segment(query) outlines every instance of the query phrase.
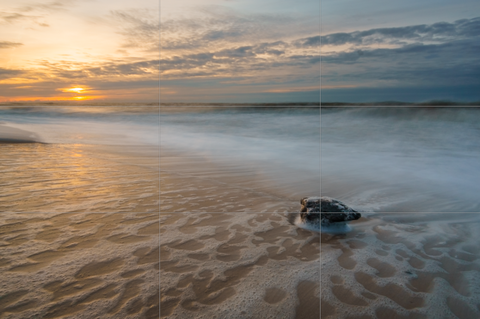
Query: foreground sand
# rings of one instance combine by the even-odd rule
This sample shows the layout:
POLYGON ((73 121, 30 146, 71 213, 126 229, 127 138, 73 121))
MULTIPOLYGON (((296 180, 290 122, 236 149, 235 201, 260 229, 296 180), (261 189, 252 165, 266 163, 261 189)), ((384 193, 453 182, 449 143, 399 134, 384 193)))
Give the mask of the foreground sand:
POLYGON ((0 212, 158 212, 159 194, 159 179, 158 148, 147 146, 109 146, 74 144, 0 144, 0 187, 2 191, 0 197, 0 212))
POLYGON ((24 318, 159 318, 159 233, 158 214, 138 213, 88 214, 32 214, 2 213, 0 219, 0 318, 24 318))
POLYGON ((465 319, 480 318, 480 218, 475 214, 405 214, 376 214, 352 223, 353 231, 344 235, 332 235, 321 233, 321 318, 346 318, 351 319, 386 318, 456 318, 465 319))
POLYGON ((165 213, 160 216, 161 233, 160 250, 160 306, 162 318, 263 318, 279 318, 318 319, 320 315, 320 278, 319 255, 320 235, 316 233, 301 229, 289 223, 285 214, 274 213, 165 213))

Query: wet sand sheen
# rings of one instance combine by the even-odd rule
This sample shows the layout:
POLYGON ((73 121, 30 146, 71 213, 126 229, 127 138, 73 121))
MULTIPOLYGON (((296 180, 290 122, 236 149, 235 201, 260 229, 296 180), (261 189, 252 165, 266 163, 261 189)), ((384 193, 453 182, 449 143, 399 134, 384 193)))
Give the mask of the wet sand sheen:
POLYGON ((319 235, 289 224, 286 215, 268 213, 228 214, 162 213, 161 218, 160 272, 161 286, 161 318, 250 318, 253 313, 259 318, 318 318, 320 305, 319 290, 319 235))
POLYGON ((352 223, 353 232, 343 235, 322 234, 321 254, 322 264, 321 284, 322 290, 322 318, 455 318, 475 318, 480 316, 480 275, 478 233, 480 226, 478 218, 475 214, 382 214, 368 216, 352 223))
POLYGON ((58 318, 67 316, 73 318, 159 318, 158 257, 158 214, 139 213, 85 214, 35 214, 2 213, 0 217, 0 245, 2 249, 2 263, 0 263, 0 276, 2 280, 0 288, 0 318, 58 318), (137 238, 122 241, 117 238, 137 238), (26 241, 18 241, 22 237, 26 241))
MULTIPOLYGON (((105 145, 61 144, 0 144, 0 186, 2 193, 0 200, 0 212, 158 212, 159 178, 158 148, 151 146, 127 146, 117 147, 105 145)), ((53 232, 50 236, 56 236, 53 232)))
MULTIPOLYGON (((160 164, 161 168, 160 181, 161 212, 266 212, 293 212, 298 210, 298 199, 307 194, 318 194, 319 177, 292 170, 293 178, 286 177, 275 179, 266 173, 259 163, 250 163, 242 162, 235 158, 228 157, 215 159, 217 162, 210 158, 204 156, 188 154, 168 149, 161 148, 160 164), (298 193, 292 193, 293 189, 298 193)), ((281 175, 285 175, 289 169, 282 169, 281 175)))

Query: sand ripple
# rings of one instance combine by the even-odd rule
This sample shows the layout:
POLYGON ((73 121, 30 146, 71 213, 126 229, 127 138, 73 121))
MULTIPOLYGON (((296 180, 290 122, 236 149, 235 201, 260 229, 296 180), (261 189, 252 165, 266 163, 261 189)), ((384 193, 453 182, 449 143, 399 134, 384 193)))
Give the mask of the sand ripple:
POLYGON ((319 318, 320 299, 319 294, 319 251, 320 239, 319 235, 296 227, 288 223, 287 217, 283 214, 269 213, 230 214, 188 213, 166 213, 161 215, 160 275, 161 279, 161 316, 167 318, 250 318, 253 313, 258 318, 319 318))
POLYGON ((385 214, 371 216, 352 223, 354 231, 345 235, 334 235, 322 234, 321 256, 322 262, 321 284, 322 290, 322 318, 475 318, 480 317, 480 245, 478 239, 480 224, 476 214, 385 214))
POLYGON ((158 214, 139 213, 111 214, 29 214, 10 213, 0 215, 0 243, 2 254, 0 261, 0 318, 158 318, 159 314, 159 288, 158 284, 159 254, 158 214))

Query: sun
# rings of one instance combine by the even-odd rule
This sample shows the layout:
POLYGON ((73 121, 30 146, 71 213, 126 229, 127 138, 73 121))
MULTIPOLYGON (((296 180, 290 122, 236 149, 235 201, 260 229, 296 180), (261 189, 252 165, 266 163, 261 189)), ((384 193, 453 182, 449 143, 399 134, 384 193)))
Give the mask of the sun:
POLYGON ((72 88, 68 88, 63 90, 65 92, 69 92, 78 93, 78 94, 82 93, 85 89, 80 87, 76 87, 72 88))

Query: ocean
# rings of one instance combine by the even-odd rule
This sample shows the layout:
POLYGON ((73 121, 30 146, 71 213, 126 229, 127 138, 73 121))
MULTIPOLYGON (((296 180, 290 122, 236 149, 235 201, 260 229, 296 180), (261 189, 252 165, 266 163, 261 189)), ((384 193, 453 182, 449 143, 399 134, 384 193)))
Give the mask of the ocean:
MULTIPOLYGON (((363 107, 320 108, 292 106, 276 107, 250 107, 184 106, 159 107, 155 106, 63 106, 0 107, 0 139, 8 137, 38 140, 47 144, 32 146, 15 146, 15 151, 8 156, 6 150, 14 151, 13 144, 3 144, 2 174, 24 171, 27 160, 40 154, 27 149, 45 150, 75 149, 93 150, 97 153, 116 149, 108 161, 146 167, 142 162, 146 157, 152 160, 151 169, 156 169, 156 179, 163 172, 164 184, 159 186, 163 195, 165 211, 212 210, 216 212, 247 211, 293 211, 299 207, 299 200, 306 196, 329 196, 343 201, 357 210, 367 212, 475 212, 480 210, 480 204, 477 199, 477 182, 480 178, 480 109, 472 107, 363 107), (212 202, 189 205, 202 200, 202 191, 189 196, 187 189, 200 191, 206 182, 212 187, 211 195, 217 191, 217 206, 212 202), (235 189, 236 194, 220 192, 228 188, 235 189), (178 195, 184 196, 183 201, 173 200, 178 195), (118 156, 119 152, 129 156, 118 156), (15 154, 24 158, 14 158, 15 154)), ((70 162, 76 158, 62 150, 56 161, 70 162)), ((53 159, 48 157, 37 157, 37 164, 42 159, 53 159)), ((7 184, 12 191, 14 186, 10 180, 7 184)), ((84 165, 93 168, 91 162, 84 165)))
POLYGON ((40 141, 51 144, 78 144, 101 145, 158 145, 159 141, 158 127, 159 119, 159 113, 158 106, 28 106, 17 106, 13 107, 0 107, 0 125, 20 129, 37 134, 40 141))
POLYGON ((321 119, 321 195, 336 198, 361 211, 371 212, 480 212, 480 203, 478 199, 478 182, 480 178, 480 108, 457 107, 348 107, 346 108, 322 108, 321 119))

